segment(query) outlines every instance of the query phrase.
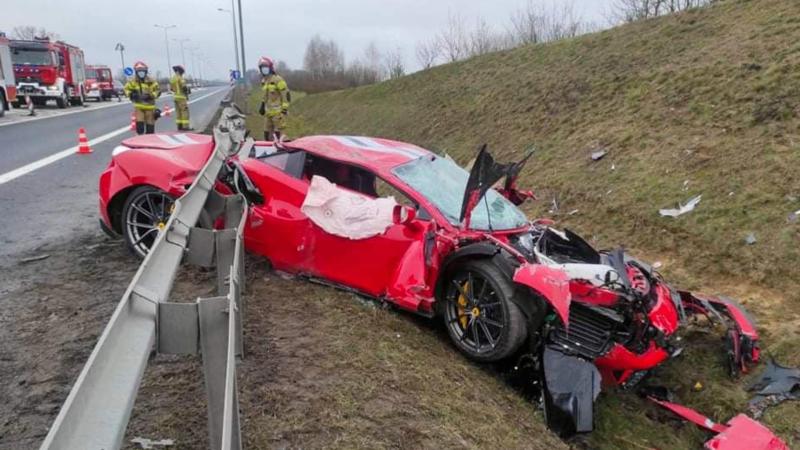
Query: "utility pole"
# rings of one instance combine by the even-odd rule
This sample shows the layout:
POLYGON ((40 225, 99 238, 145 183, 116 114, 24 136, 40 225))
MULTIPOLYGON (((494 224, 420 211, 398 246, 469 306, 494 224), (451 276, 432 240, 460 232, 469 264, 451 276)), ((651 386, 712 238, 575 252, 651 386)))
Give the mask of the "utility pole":
POLYGON ((121 43, 117 43, 115 47, 115 51, 119 51, 120 52, 122 68, 123 70, 125 69, 124 54, 125 46, 121 43))
POLYGON ((240 36, 241 52, 241 68, 239 69, 242 77, 245 79, 246 66, 244 37, 243 30, 242 5, 241 0, 238 0, 239 27, 240 36))
POLYGON ((165 35, 165 44, 166 48, 167 58, 168 67, 166 73, 168 79, 171 72, 171 67, 170 54, 169 45, 168 30, 172 28, 176 28, 176 25, 163 25, 155 24, 154 26, 158 28, 163 28, 165 35))
POLYGON ((239 47, 237 35, 235 10, 233 9, 234 5, 234 0, 231 0, 232 8, 231 10, 221 8, 216 9, 221 12, 231 13, 233 35, 234 47, 234 52, 235 66, 236 70, 241 70, 239 59, 239 54, 238 49, 239 47))

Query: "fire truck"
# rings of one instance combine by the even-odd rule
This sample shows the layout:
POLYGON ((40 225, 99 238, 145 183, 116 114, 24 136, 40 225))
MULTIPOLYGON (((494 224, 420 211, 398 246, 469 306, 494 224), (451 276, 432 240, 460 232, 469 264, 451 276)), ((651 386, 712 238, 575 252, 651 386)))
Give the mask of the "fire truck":
POLYGON ((0 32, 0 117, 4 116, 5 111, 9 110, 10 104, 16 101, 16 88, 10 49, 9 42, 4 33, 0 32))
POLYGON ((86 71, 85 92, 86 98, 93 98, 99 101, 105 101, 116 95, 113 83, 112 72, 109 67, 102 65, 86 65, 86 71))
MULTIPOLYGON (((82 105, 85 98, 85 68, 83 51, 79 48, 61 41, 51 41, 47 38, 37 38, 33 40, 10 40, 11 51, 18 94, 29 96, 36 105, 43 105, 49 100, 54 100, 59 108, 64 108, 70 105, 82 105)), ((18 98, 17 105, 23 101, 18 98)))

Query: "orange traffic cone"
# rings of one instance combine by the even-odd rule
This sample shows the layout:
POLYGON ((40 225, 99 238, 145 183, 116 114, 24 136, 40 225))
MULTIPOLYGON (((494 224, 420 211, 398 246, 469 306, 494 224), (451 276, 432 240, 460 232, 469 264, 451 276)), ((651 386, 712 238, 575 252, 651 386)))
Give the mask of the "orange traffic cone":
POLYGON ((168 117, 172 115, 173 110, 171 107, 167 106, 166 106, 164 110, 162 115, 168 117))
POLYGON ((136 129, 136 125, 135 114, 132 113, 131 116, 130 130, 135 131, 136 129))
POLYGON ((79 130, 79 144, 78 149, 76 153, 81 154, 88 154, 93 153, 89 145, 88 140, 86 136, 85 129, 81 127, 79 130))

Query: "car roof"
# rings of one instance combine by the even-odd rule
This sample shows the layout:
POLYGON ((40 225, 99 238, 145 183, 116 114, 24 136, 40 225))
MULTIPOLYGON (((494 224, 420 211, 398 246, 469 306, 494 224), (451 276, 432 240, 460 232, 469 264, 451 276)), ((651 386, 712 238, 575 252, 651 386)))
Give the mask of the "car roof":
POLYGON ((359 136, 345 136, 326 135, 304 137, 285 143, 288 147, 305 151, 326 158, 360 166, 378 173, 389 173, 395 167, 423 157, 433 155, 431 152, 416 145, 388 139, 359 136))

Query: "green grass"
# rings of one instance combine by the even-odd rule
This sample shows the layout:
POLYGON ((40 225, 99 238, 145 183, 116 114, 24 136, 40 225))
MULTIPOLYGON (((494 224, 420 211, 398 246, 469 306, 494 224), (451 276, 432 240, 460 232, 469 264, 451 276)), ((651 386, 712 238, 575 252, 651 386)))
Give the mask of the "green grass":
MULTIPOLYGON (((743 301, 759 320, 765 354, 773 354, 785 364, 800 365, 800 224, 786 220, 789 213, 800 209, 800 9, 800 3, 790 0, 726 0, 706 9, 638 23, 552 44, 527 46, 437 67, 377 85, 308 96, 294 101, 288 133, 293 136, 322 133, 374 135, 413 142, 467 163, 483 141, 502 159, 514 159, 533 144, 538 152, 521 177, 521 186, 533 188, 540 200, 524 206, 532 217, 551 216, 603 248, 623 244, 635 255, 664 262, 663 273, 681 287, 734 296, 743 301), (704 196, 696 211, 676 219, 659 217, 658 208, 671 207, 699 193, 704 196), (600 162, 591 162, 588 155, 600 146, 610 153, 600 162), (552 198, 558 196, 561 214, 548 214, 552 198), (743 240, 752 231, 759 241, 749 247, 743 240)), ((689 425, 680 425, 631 394, 610 392, 600 397, 598 430, 588 440, 591 448, 696 448, 706 436, 689 425)), ((745 407, 744 380, 731 381, 721 372, 717 338, 693 331, 686 337, 701 344, 657 373, 658 380, 677 389, 680 400, 723 422, 745 407), (707 388, 699 393, 689 389, 699 379, 707 388)), ((800 445, 800 407, 788 403, 767 414, 765 421, 793 446, 800 445)), ((260 118, 255 117, 249 126, 260 132, 260 118)))

